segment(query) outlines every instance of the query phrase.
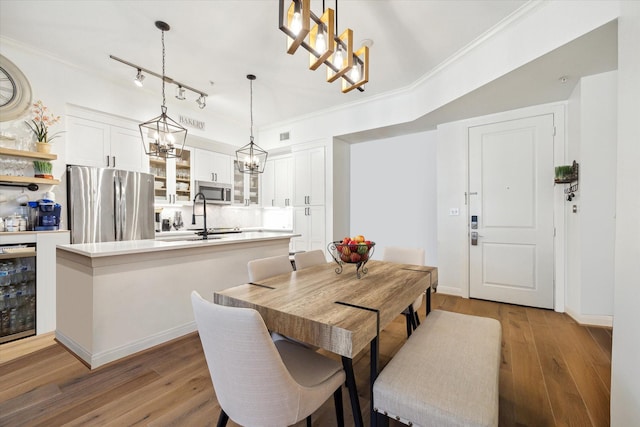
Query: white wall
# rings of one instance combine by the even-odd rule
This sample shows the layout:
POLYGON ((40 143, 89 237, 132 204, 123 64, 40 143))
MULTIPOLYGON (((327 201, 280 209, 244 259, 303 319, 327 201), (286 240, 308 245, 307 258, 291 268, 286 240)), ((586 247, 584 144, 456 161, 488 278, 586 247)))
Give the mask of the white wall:
POLYGON ((640 129, 638 125, 640 114, 640 51, 637 44, 640 39, 640 2, 624 1, 621 4, 621 15, 619 20, 618 55, 619 60, 618 79, 618 145, 617 159, 616 224, 613 346, 612 357, 611 410, 611 426, 625 426, 640 425, 640 333, 640 314, 638 286, 640 282, 640 178, 638 166, 640 162, 640 129))
POLYGON ((374 259, 381 259, 384 246, 395 246, 420 247, 425 248, 425 264, 430 265, 438 265, 436 238, 436 131, 431 131, 352 145, 350 166, 351 196, 350 235, 361 234, 376 243, 374 259))
POLYGON ((582 323, 611 326, 613 310, 614 257, 615 235, 615 212, 617 121, 617 71, 582 78, 569 103, 569 127, 574 134, 570 132, 567 165, 576 160, 580 165, 579 190, 571 202, 565 202, 565 213, 567 220, 567 286, 566 311, 582 323), (577 212, 572 212, 575 205, 577 212))

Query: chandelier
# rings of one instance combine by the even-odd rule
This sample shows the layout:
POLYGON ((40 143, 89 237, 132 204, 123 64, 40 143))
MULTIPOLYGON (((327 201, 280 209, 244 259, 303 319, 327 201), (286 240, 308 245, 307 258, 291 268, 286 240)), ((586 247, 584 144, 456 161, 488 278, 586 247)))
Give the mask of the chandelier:
POLYGON ((369 45, 364 45, 354 52, 353 47, 353 31, 348 28, 338 35, 338 5, 336 0, 336 10, 325 9, 323 0, 323 16, 317 17, 310 9, 310 0, 279 0, 279 27, 287 36, 287 53, 294 54, 300 45, 309 52, 309 68, 314 71, 323 63, 327 68, 327 81, 332 82, 342 77, 342 92, 346 93, 357 88, 360 92, 364 91, 363 85, 368 82, 369 66, 369 45), (289 4, 286 8, 285 1, 289 4))
POLYGON ((171 158, 180 157, 186 140, 187 130, 168 116, 167 111, 165 93, 165 52, 164 33, 171 28, 167 23, 160 21, 156 21, 155 24, 157 28, 161 30, 162 52, 162 98, 161 115, 139 125, 141 136, 146 155, 167 158, 171 158))
POLYGON ((236 151, 236 162, 238 169, 241 173, 254 174, 263 173, 268 154, 267 152, 254 143, 253 128, 253 109, 252 105, 253 93, 252 89, 254 80, 256 79, 256 75, 250 74, 246 76, 250 83, 250 143, 236 151))

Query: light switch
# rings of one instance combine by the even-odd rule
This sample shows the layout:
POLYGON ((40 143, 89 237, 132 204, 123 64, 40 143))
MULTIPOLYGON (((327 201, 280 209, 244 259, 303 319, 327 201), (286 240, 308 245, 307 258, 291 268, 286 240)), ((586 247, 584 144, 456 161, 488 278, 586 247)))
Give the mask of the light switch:
POLYGON ((450 208, 449 213, 450 216, 458 216, 459 214, 459 208, 450 208))

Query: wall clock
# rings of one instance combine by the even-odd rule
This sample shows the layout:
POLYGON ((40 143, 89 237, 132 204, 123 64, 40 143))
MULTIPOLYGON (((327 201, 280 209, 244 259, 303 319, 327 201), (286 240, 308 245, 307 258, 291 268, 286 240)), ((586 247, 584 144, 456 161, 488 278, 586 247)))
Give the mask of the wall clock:
POLYGON ((24 114, 30 106, 32 94, 29 82, 19 68, 4 56, 0 54, 0 121, 9 121, 18 118, 24 114))

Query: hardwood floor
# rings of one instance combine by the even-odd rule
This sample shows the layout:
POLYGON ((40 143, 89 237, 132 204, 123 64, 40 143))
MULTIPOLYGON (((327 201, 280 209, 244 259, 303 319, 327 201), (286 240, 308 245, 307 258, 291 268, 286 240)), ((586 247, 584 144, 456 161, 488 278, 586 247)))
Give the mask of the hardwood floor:
MULTIPOLYGON (((26 339, 0 346, 0 426, 95 426, 102 425, 125 426, 137 425, 156 426, 202 426, 215 425, 219 410, 198 336, 192 334, 91 371, 55 341, 51 335, 26 339)), ((609 426, 611 345, 610 329, 578 326, 569 316, 551 311, 434 294, 433 307, 463 313, 492 317, 500 320, 503 328, 503 345, 500 381, 500 426, 609 426)), ((381 334, 381 362, 385 365, 405 339, 404 317, 400 316, 381 334)), ((369 423, 368 370, 368 353, 358 355, 354 365, 365 421, 369 423)), ((333 403, 330 399, 313 417, 313 426, 336 426, 333 403)), ((346 425, 353 425, 347 391, 344 402, 346 425)))

